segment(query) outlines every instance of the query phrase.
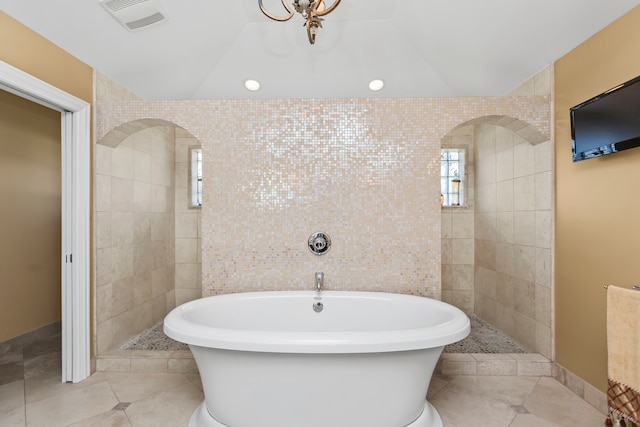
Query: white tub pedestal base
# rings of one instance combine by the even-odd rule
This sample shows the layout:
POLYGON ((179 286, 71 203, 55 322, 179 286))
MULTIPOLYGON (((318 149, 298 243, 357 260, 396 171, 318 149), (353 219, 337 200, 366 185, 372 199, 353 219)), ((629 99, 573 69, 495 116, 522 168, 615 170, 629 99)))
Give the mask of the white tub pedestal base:
MULTIPOLYGON (((227 426, 215 420, 208 412, 206 408, 205 402, 202 402, 194 412, 191 417, 189 422, 188 427, 234 427, 232 426, 227 426)), ((430 403, 425 401, 424 409, 420 417, 406 427, 443 427, 442 421, 437 411, 430 403)), ((404 427, 406 426, 397 426, 400 427, 404 427)))

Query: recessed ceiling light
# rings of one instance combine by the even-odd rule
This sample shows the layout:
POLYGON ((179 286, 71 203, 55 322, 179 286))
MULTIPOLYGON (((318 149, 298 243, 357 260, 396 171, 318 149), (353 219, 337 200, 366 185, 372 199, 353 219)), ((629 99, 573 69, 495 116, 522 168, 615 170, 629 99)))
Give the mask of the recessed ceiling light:
POLYGON ((384 81, 380 79, 374 79, 369 82, 369 89, 372 91, 377 91, 381 90, 384 86, 384 81))
POLYGON ((261 87, 259 82, 257 80, 251 79, 245 79, 244 84, 245 88, 250 91, 258 91, 261 87))

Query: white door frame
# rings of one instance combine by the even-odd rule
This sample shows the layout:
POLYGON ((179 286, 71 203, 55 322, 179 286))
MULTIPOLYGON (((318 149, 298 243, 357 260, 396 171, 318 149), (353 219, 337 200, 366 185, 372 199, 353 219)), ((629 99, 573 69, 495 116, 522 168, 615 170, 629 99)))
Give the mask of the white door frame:
POLYGON ((0 88, 37 103, 61 112, 62 120, 62 260, 62 382, 79 382, 89 377, 90 373, 90 167, 90 104, 28 74, 0 60, 0 88))

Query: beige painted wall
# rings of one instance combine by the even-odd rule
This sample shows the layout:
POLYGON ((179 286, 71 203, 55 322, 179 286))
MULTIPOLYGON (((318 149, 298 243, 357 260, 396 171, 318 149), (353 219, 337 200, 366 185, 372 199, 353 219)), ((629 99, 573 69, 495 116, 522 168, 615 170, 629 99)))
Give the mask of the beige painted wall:
POLYGON ((556 356, 557 362, 601 390, 606 390, 607 369, 606 336, 606 293, 603 289, 603 284, 629 285, 639 283, 638 248, 640 240, 640 198, 637 193, 640 180, 640 148, 573 164, 571 158, 569 108, 640 74, 640 6, 631 11, 560 59, 555 63, 555 111, 556 221, 555 276, 556 356))
POLYGON ((60 320, 61 316, 60 282, 61 275, 61 174, 60 113, 0 90, 0 296, 0 342, 60 320))
POLYGON ((0 41, 0 60, 5 62, 85 101, 91 103, 93 99, 93 69, 68 53, 4 13, 0 10, 0 41))
MULTIPOLYGON (((4 13, 0 12, 0 47, 0 60, 1 60, 83 100, 93 103, 93 69, 29 29, 4 13)), ((24 307, 12 305, 11 310, 21 311, 20 315, 9 315, 6 320, 2 318, 0 327, 13 332, 0 333, 0 341, 12 335, 27 332, 35 327, 42 326, 42 320, 27 319, 22 316, 32 315, 37 319, 43 310, 34 304, 24 307)), ((13 300, 30 300, 34 303, 38 299, 49 299, 54 297, 36 293, 12 296, 13 300)), ((17 115, 16 122, 25 120, 33 115, 32 107, 19 103, 23 112, 17 115)), ((2 239, 0 243, 0 251, 11 252, 15 249, 15 242, 2 239)), ((14 183, 16 178, 10 178, 14 181, 7 181, 5 168, 0 168, 0 181, 14 183)), ((60 300, 59 290, 56 302, 58 314, 54 316, 49 316, 45 323, 54 317, 60 318, 60 300)), ((57 145, 59 150, 60 122, 59 113, 55 113, 57 125, 57 145)), ((57 215, 57 224, 60 225, 60 205, 58 201, 57 212, 50 215, 57 215)), ((0 292, 8 286, 3 278, 0 284, 0 292)), ((24 257, 16 260, 17 263, 25 264, 24 257)), ((60 275, 58 266, 57 286, 60 286, 60 275)), ((60 164, 60 155, 58 151, 57 157, 58 167, 60 164)), ((36 268, 33 264, 25 268, 36 268)), ((60 186, 60 179, 54 182, 60 186)), ((35 189, 29 196, 35 196, 35 189)), ((0 295, 0 300, 5 301, 4 297, 0 295)), ((19 179, 25 178, 23 173, 19 179)), ((60 250, 59 243, 56 250, 60 250)), ((2 204, 8 203, 3 200, 2 204)))

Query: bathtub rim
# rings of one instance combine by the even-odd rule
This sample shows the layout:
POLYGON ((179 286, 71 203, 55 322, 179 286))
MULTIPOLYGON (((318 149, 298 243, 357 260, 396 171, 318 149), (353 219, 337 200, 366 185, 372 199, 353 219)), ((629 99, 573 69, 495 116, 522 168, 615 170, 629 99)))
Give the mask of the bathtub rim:
POLYGON ((452 314, 452 318, 448 322, 422 327, 376 331, 332 331, 328 332, 256 330, 220 328, 192 323, 184 318, 183 313, 207 302, 211 299, 244 299, 285 296, 297 296, 313 298, 317 294, 313 291, 265 291, 261 292, 241 292, 205 297, 185 303, 173 309, 165 318, 163 324, 164 333, 174 340, 192 345, 230 350, 278 353, 363 353, 403 351, 442 347, 465 338, 470 332, 470 321, 467 315, 456 307, 442 301, 419 296, 395 293, 360 291, 322 291, 322 295, 329 297, 368 297, 419 300, 424 301, 425 309, 434 305, 452 314))

